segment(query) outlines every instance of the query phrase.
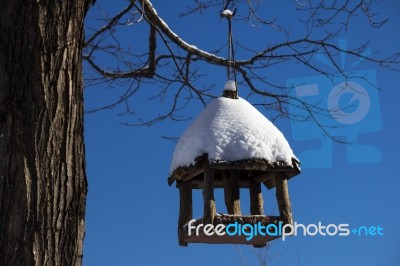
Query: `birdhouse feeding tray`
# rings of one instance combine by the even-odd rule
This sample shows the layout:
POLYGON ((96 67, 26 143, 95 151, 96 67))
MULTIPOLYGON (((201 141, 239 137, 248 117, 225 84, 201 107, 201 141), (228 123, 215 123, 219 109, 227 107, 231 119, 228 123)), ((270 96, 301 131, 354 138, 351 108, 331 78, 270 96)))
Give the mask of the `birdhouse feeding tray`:
MULTIPOLYGON (((232 81, 224 86, 224 96, 213 100, 200 114, 186 130, 178 142, 174 153, 168 181, 170 186, 175 180, 180 191, 180 211, 178 225, 179 244, 185 246, 190 243, 250 244, 259 247, 280 236, 279 232, 270 231, 268 235, 258 235, 250 238, 242 234, 208 234, 202 230, 198 230, 198 234, 191 232, 192 228, 208 224, 213 225, 214 230, 232 228, 236 226, 244 226, 256 225, 266 227, 272 224, 279 225, 292 223, 292 217, 287 184, 287 180, 300 173, 299 162, 282 133, 263 115, 247 101, 237 97, 237 93, 232 88, 232 81), (266 216, 263 212, 262 184, 269 189, 276 188, 276 195, 280 216, 266 216), (192 217, 192 189, 203 189, 204 215, 196 220, 192 217), (240 205, 240 188, 250 189, 250 215, 242 215, 240 205), (217 213, 214 197, 214 188, 223 188, 227 214, 217 213)), ((274 225, 268 228, 279 228, 274 225)))

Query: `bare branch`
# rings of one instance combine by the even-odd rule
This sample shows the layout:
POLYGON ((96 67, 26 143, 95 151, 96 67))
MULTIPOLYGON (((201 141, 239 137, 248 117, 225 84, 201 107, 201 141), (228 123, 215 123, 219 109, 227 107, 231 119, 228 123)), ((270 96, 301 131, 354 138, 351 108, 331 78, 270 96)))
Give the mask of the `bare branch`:
POLYGON ((199 49, 195 46, 188 43, 182 39, 174 32, 170 28, 158 15, 156 11, 153 7, 150 1, 146 0, 139 0, 143 5, 145 9, 145 13, 148 21, 154 26, 158 28, 173 42, 181 48, 189 53, 194 54, 200 57, 209 62, 221 65, 227 65, 227 60, 223 58, 210 53, 199 49))
MULTIPOLYGON (((128 99, 137 96, 137 89, 142 85, 151 84, 153 89, 149 100, 159 100, 162 105, 161 111, 150 118, 135 117, 139 122, 125 123, 129 125, 151 125, 166 119, 182 120, 186 118, 179 111, 194 100, 204 105, 218 93, 212 90, 214 85, 209 79, 210 70, 223 73, 222 69, 229 66, 238 72, 238 83, 246 89, 249 96, 259 95, 262 103, 257 104, 274 112, 275 118, 282 117, 304 121, 313 121, 329 137, 337 141, 330 133, 331 127, 320 122, 320 118, 330 116, 329 110, 317 104, 308 104, 303 100, 292 97, 286 85, 268 73, 277 67, 297 65, 333 80, 339 77, 347 80, 354 77, 345 71, 337 61, 339 55, 346 55, 361 61, 372 63, 390 69, 396 69, 400 63, 400 53, 396 52, 388 56, 378 56, 377 52, 366 53, 368 42, 364 43, 355 48, 349 49, 338 44, 336 39, 343 30, 347 30, 353 18, 360 15, 365 16, 372 27, 381 27, 388 19, 376 19, 376 15, 373 11, 373 0, 341 1, 297 1, 297 9, 307 13, 305 24, 307 30, 305 36, 294 36, 290 29, 281 27, 277 18, 270 20, 262 19, 270 16, 259 0, 233 0, 229 1, 207 0, 194 0, 194 7, 190 7, 184 15, 200 13, 209 8, 222 9, 226 5, 235 10, 239 4, 246 11, 234 21, 247 23, 258 22, 258 26, 272 27, 279 37, 276 42, 263 45, 257 43, 254 48, 247 48, 238 41, 234 46, 237 59, 233 65, 228 58, 220 56, 224 49, 230 49, 228 44, 211 52, 200 49, 179 36, 159 15, 149 0, 130 0, 129 5, 110 19, 99 29, 89 37, 85 43, 85 52, 84 59, 90 75, 85 76, 88 86, 103 83, 121 85, 125 88, 117 100, 110 104, 91 111, 113 108, 119 105, 124 105, 128 114, 136 113, 130 105, 128 99), (134 20, 136 26, 148 29, 148 42, 138 48, 134 49, 119 40, 118 28, 130 32, 135 27, 125 27, 124 19, 133 17, 131 10, 142 17, 134 20), (326 69, 316 61, 316 55, 322 55, 332 68, 326 69), (287 108, 291 105, 304 111, 301 115, 289 113, 287 108), (113 59, 101 64, 103 56, 113 59), (328 26, 328 30, 318 31, 321 26, 328 26)), ((367 77, 359 77, 367 82, 367 77)))
POLYGON ((85 47, 92 43, 94 40, 106 31, 111 29, 121 18, 131 10, 134 6, 133 2, 131 2, 127 7, 115 16, 104 26, 99 30, 94 33, 89 39, 85 41, 84 45, 85 47))

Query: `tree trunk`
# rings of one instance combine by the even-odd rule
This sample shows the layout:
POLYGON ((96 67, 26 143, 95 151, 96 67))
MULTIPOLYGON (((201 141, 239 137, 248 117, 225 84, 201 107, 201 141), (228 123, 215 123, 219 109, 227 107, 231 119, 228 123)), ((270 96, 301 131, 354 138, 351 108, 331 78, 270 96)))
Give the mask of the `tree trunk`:
POLYGON ((87 191, 87 184, 85 170, 83 131, 83 99, 82 66, 83 22, 89 1, 81 0, 51 1, 11 0, 0 0, 0 265, 80 265, 82 258, 82 247, 84 235, 85 204, 87 191))

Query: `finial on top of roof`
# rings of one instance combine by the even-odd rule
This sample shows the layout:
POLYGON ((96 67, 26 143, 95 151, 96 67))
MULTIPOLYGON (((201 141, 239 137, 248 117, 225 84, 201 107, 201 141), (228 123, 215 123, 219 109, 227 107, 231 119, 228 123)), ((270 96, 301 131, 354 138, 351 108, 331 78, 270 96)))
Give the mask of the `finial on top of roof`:
POLYGON ((238 99, 237 90, 237 85, 235 81, 233 80, 229 80, 225 83, 223 91, 223 97, 234 99, 238 99))

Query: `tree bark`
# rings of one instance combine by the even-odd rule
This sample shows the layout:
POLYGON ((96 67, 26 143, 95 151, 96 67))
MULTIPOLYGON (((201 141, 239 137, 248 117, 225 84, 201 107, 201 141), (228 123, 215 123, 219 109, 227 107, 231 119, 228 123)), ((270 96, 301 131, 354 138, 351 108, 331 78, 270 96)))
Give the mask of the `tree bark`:
POLYGON ((83 23, 85 14, 89 4, 88 0, 45 1, 36 1, 24 0, 18 1, 0 0, 0 265, 81 265, 84 233, 87 186, 85 171, 85 154, 83 136, 83 98, 82 65, 83 23))

